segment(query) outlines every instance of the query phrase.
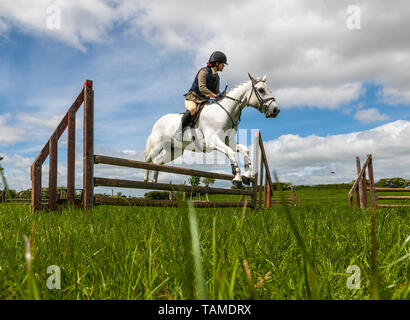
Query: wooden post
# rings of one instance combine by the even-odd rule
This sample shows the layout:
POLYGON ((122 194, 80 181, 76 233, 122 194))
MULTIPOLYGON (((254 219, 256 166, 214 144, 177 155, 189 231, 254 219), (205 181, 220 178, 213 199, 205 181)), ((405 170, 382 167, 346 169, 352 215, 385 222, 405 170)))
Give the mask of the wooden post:
POLYGON ((366 173, 366 169, 363 174, 362 182, 363 180, 362 186, 363 190, 362 195, 363 193, 363 200, 362 198, 363 203, 363 207, 366 208, 368 207, 367 194, 367 184, 366 173))
POLYGON ((38 162, 40 161, 36 161, 32 164, 31 169, 32 190, 31 197, 31 212, 34 212, 40 209, 41 201, 41 196, 42 174, 42 164, 38 162))
POLYGON ((357 207, 359 208, 363 208, 362 206, 363 192, 362 184, 363 180, 362 181, 362 176, 359 175, 361 170, 360 163, 360 159, 357 155, 356 160, 357 172, 358 174, 357 179, 359 179, 359 184, 358 184, 356 189, 357 201, 357 207))
POLYGON ((259 191, 259 200, 258 205, 259 203, 259 209, 263 208, 262 207, 263 197, 263 180, 264 172, 263 157, 261 157, 260 166, 260 174, 259 191))
POLYGON ((93 183, 94 149, 93 143, 94 121, 94 99, 93 82, 90 80, 86 80, 84 87, 84 141, 83 168, 84 172, 83 172, 84 206, 84 210, 92 209, 93 205, 93 193, 94 187, 93 183))
MULTIPOLYGON (((267 178, 265 175, 264 186, 264 207, 267 208, 267 195, 268 183, 267 178)), ((267 171, 266 167, 265 170, 266 171, 267 171)))
POLYGON ((57 166, 58 160, 57 162, 58 154, 58 140, 56 136, 52 135, 49 141, 49 195, 48 204, 50 210, 55 210, 57 206, 57 166))
POLYGON ((258 163, 259 145, 259 131, 255 131, 254 142, 254 166, 255 170, 254 175, 254 180, 252 183, 253 192, 252 196, 252 200, 254 209, 257 209, 257 197, 258 173, 258 169, 259 161, 258 163))
POLYGON ((261 156, 263 160, 265 167, 266 170, 265 171, 266 177, 271 188, 271 192, 273 191, 272 188, 273 187, 272 180, 270 175, 269 166, 266 155, 262 138, 260 131, 259 133, 259 145, 261 153, 261 156))
POLYGON ((371 206, 372 208, 376 208, 376 200, 375 191, 374 178, 372 160, 372 155, 370 154, 367 156, 371 158, 370 159, 368 166, 369 183, 370 191, 370 196, 371 206))
POLYGON ((270 208, 271 204, 271 196, 272 196, 270 184, 268 183, 267 182, 266 198, 266 208, 270 208))
POLYGON ((75 108, 70 108, 69 112, 68 121, 68 132, 67 155, 67 205, 74 205, 75 193, 74 187, 75 189, 75 141, 76 119, 76 115, 75 108))

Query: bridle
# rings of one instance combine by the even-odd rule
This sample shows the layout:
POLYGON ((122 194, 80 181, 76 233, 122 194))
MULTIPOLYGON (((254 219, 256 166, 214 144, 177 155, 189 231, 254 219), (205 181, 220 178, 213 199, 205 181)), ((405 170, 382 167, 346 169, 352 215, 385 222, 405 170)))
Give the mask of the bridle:
MULTIPOLYGON (((270 97, 265 99, 262 98, 259 93, 255 86, 258 83, 262 81, 263 80, 251 80, 252 88, 252 90, 247 100, 246 106, 248 106, 253 93, 254 93, 257 98, 259 105, 257 106, 258 110, 262 113, 266 113, 266 112, 269 108, 272 102, 276 101, 274 97, 270 97), (268 101, 269 103, 267 106, 265 105, 268 101), (262 110, 263 107, 265 107, 265 111, 262 110)), ((240 121, 241 113, 240 113, 238 121, 235 123, 232 118, 232 117, 229 113, 219 102, 219 101, 215 100, 215 103, 219 106, 226 112, 232 123, 232 128, 237 128, 240 121)), ((232 97, 228 96, 225 94, 224 98, 225 97, 232 100, 237 102, 241 105, 242 101, 232 97)), ((225 90, 226 92, 226 87, 225 90)))
POLYGON ((258 110, 262 113, 266 113, 266 112, 269 108, 272 102, 276 101, 274 97, 270 97, 265 99, 262 98, 259 93, 255 86, 258 83, 262 81, 263 80, 251 80, 252 84, 252 90, 248 98, 247 105, 248 105, 253 93, 255 93, 256 96, 259 103, 258 107, 257 105, 258 110), (262 109, 265 105, 265 111, 262 111, 262 109), (266 103, 269 102, 269 103, 267 106, 266 103))

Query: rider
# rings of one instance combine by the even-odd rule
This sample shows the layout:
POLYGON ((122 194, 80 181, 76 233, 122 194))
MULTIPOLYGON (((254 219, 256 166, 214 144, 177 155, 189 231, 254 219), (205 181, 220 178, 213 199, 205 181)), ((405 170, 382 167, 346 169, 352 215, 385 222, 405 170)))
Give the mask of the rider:
POLYGON ((191 122, 194 115, 195 115, 197 104, 208 101, 210 97, 218 99, 224 93, 221 93, 219 88, 220 80, 218 73, 224 70, 224 66, 228 64, 226 56, 222 51, 216 51, 211 54, 207 66, 200 69, 197 74, 188 93, 185 94, 185 107, 187 109, 182 117, 181 124, 175 134, 175 140, 182 142, 182 136, 184 128, 191 122))

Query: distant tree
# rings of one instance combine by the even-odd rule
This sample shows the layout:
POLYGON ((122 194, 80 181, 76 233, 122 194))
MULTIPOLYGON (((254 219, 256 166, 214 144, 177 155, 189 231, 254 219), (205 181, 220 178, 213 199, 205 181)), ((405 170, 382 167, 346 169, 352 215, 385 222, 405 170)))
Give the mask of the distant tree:
POLYGON ((394 177, 396 178, 385 178, 381 179, 377 182, 375 184, 376 187, 384 187, 401 188, 405 187, 409 185, 410 185, 410 180, 398 177, 394 177))
POLYGON ((200 183, 200 177, 196 176, 191 176, 188 181, 191 186, 198 186, 200 183))
POLYGON ((9 195, 12 199, 16 198, 17 193, 16 190, 10 189, 9 190, 9 195))
MULTIPOLYGON (((200 177, 196 176, 191 176, 188 181, 191 186, 198 186, 200 183, 200 177)), ((190 198, 192 201, 192 193, 191 191, 190 198)), ((197 193, 197 197, 200 197, 200 195, 201 194, 197 193)))
POLYGON ((148 199, 157 200, 168 200, 169 198, 169 193, 166 191, 152 191, 144 194, 144 198, 148 199))
MULTIPOLYGON (((202 178, 202 182, 206 187, 210 187, 209 186, 214 184, 215 183, 215 179, 213 178, 208 178, 204 177, 206 178, 202 178)), ((206 193, 205 196, 206 197, 206 201, 209 201, 208 197, 208 193, 206 193)))
POLYGON ((202 182, 206 187, 210 187, 209 186, 214 184, 215 183, 215 179, 213 178, 202 178, 202 182))

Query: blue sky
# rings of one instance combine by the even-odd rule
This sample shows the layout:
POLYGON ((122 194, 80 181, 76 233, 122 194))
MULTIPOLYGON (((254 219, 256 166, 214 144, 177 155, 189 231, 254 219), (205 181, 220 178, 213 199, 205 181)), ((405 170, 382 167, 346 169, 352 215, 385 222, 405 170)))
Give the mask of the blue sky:
MULTIPOLYGON (((406 1, 399 1, 401 6, 390 6, 380 1, 356 1, 361 21, 360 28, 352 30, 347 27, 349 2, 312 1, 309 6, 301 1, 261 1, 251 4, 245 1, 228 1, 221 5, 221 12, 211 12, 208 5, 187 1, 112 1, 94 0, 84 3, 77 1, 27 1, 17 0, 12 2, 0 1, 0 152, 11 188, 19 190, 30 187, 29 167, 79 92, 85 79, 93 79, 95 94, 95 146, 98 153, 141 159, 146 139, 155 121, 164 114, 184 111, 184 94, 189 88, 197 70, 204 65, 213 50, 222 50, 227 54, 229 64, 221 74, 221 86, 231 88, 247 79, 247 71, 256 76, 267 75, 267 83, 282 110, 277 119, 267 119, 253 108, 245 108, 239 129, 260 129, 266 144, 271 167, 277 170, 281 179, 296 184, 350 182, 354 177, 354 157, 374 153, 376 178, 391 176, 409 177, 410 100, 409 77, 405 72, 410 69, 409 6, 406 1), (59 29, 50 29, 47 22, 50 17, 50 5, 60 8, 61 25, 59 29), (336 168, 336 175, 328 173, 336 168)), ((59 186, 65 182, 64 135, 61 142, 59 186)), ((120 177, 142 177, 126 171, 114 171, 120 177)), ((231 172, 229 166, 217 168, 221 171, 231 172)), ((112 171, 107 168, 100 171, 109 175, 112 171)), ((81 112, 77 126, 81 130, 81 112)), ((82 181, 79 171, 77 181, 82 181)))

